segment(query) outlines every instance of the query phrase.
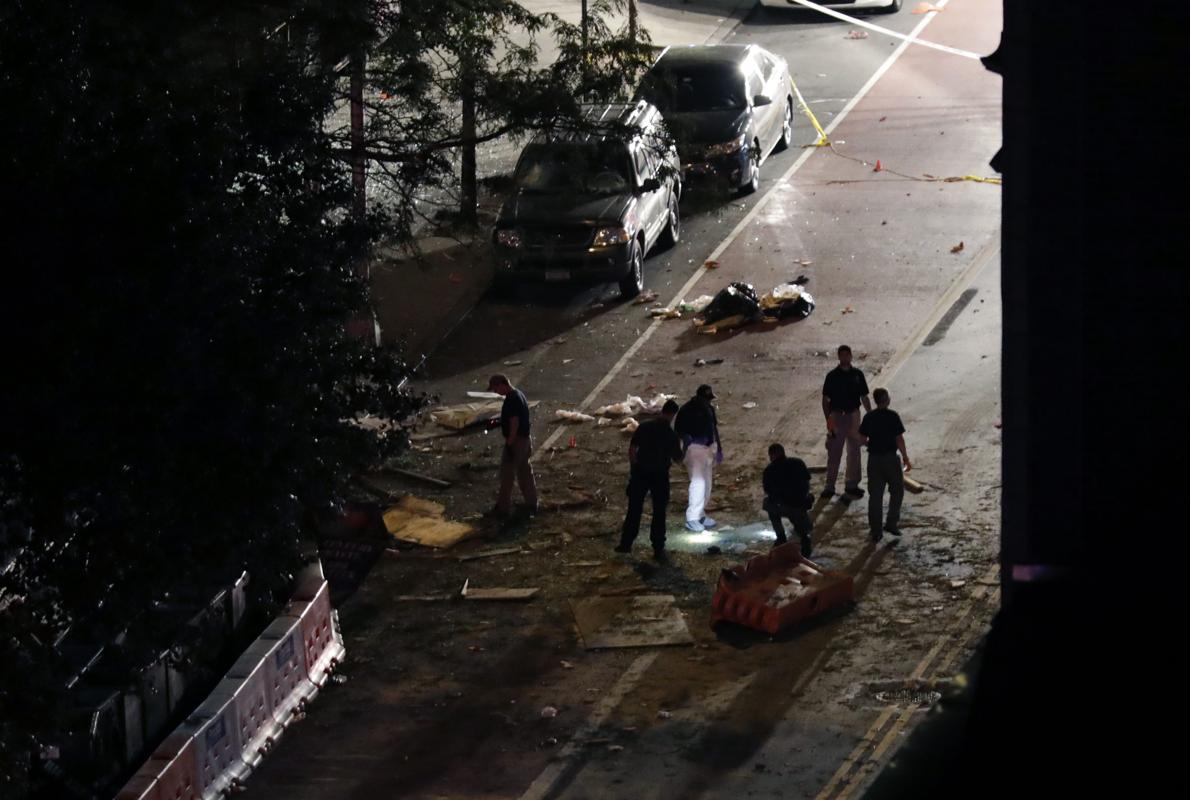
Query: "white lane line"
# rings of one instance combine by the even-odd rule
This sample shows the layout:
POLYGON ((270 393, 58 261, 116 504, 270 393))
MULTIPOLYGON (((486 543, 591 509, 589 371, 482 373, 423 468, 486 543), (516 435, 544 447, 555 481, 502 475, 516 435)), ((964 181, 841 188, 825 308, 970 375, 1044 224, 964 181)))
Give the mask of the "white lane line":
MULTIPOLYGON (((905 51, 910 43, 935 15, 931 14, 925 16, 909 36, 894 50, 856 94, 823 130, 828 136, 847 116, 905 51)), ((665 321, 656 318, 649 326, 625 352, 576 408, 579 412, 585 412, 599 395, 665 321)), ((715 261, 756 218, 768 204, 775 193, 771 188, 705 260, 715 261)), ((671 307, 686 296, 707 271, 704 262, 674 296, 666 306, 671 307)), ((775 182, 774 186, 788 182, 818 148, 807 147, 781 177, 775 182)), ((547 451, 563 434, 565 428, 557 427, 537 450, 535 454, 547 451)))
POLYGON ((640 656, 632 663, 598 705, 594 713, 586 725, 578 731, 520 797, 519 800, 540 800, 547 796, 563 773, 568 767, 573 756, 582 746, 584 741, 591 738, 658 657, 659 652, 652 652, 640 656))
MULTIPOLYGON (((915 38, 917 33, 927 20, 935 16, 936 12, 929 12, 913 33, 906 35, 862 20, 819 5, 808 0, 789 0, 805 7, 852 24, 892 37, 948 53, 972 59, 982 58, 979 54, 969 51, 949 46, 915 38)), ((944 8, 949 0, 941 0, 933 5, 940 9, 944 8)))

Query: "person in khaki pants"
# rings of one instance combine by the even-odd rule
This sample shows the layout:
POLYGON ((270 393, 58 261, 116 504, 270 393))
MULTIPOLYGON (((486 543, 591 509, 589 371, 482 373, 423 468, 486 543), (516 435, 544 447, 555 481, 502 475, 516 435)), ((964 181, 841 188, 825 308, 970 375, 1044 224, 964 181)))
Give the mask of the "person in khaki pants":
POLYGON ((501 430, 504 440, 500 472, 500 485, 495 511, 498 515, 509 516, 512 511, 512 492, 514 481, 518 484, 526 502, 527 510, 530 516, 538 512, 538 499, 534 475, 530 459, 532 452, 531 426, 528 402, 523 392, 512 386, 506 375, 496 374, 490 377, 488 388, 504 397, 501 415, 501 430))
POLYGON ((846 447, 845 500, 862 497, 864 492, 859 483, 861 477, 859 428, 861 403, 866 412, 871 410, 868 388, 863 372, 851 365, 852 353, 850 346, 842 345, 837 350, 839 364, 827 374, 823 389, 822 405, 827 427, 827 448, 828 454, 825 486, 819 496, 825 499, 836 495, 836 483, 844 449, 846 447))
POLYGON ((865 415, 859 427, 859 434, 868 448, 867 472, 868 476, 870 541, 878 542, 882 539, 882 531, 898 537, 902 534, 898 526, 904 491, 902 463, 905 471, 912 469, 903 435, 905 429, 898 414, 890 409, 890 395, 886 389, 878 388, 872 393, 878 407, 865 415), (882 527, 883 495, 887 486, 890 497, 887 519, 882 527))

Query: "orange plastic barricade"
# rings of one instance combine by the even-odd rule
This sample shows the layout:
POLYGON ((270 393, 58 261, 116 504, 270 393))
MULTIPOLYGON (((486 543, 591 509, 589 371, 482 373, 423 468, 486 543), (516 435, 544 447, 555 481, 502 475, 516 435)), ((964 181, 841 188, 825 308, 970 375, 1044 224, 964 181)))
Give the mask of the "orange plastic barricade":
POLYGON ((321 688, 344 655, 345 651, 333 609, 330 602, 330 587, 323 576, 320 563, 314 563, 298 577, 293 598, 286 613, 299 618, 303 641, 305 662, 309 680, 317 687, 321 688))
MULTIPOLYGON (((271 745, 276 733, 276 724, 271 712, 269 700, 266 670, 264 662, 257 662, 244 676, 236 675, 235 665, 222 682, 233 691, 234 718, 238 727, 237 733, 240 763, 232 767, 232 776, 241 782, 258 765, 271 745)), ((242 658, 237 664, 244 663, 242 658)))
POLYGON ((199 800, 200 793, 198 774, 197 750, 193 738, 184 731, 175 731, 162 742, 138 772, 138 775, 152 774, 156 776, 155 795, 149 795, 157 800, 199 800))
POLYGON ((309 681, 304 659, 305 651, 299 617, 284 616, 274 620, 244 656, 243 660, 248 662, 250 653, 268 654, 265 658, 268 679, 269 699, 271 712, 278 725, 283 728, 289 724, 303 703, 317 692, 317 688, 309 681))
POLYGON ((752 558, 745 564, 723 570, 712 603, 711 625, 724 620, 772 634, 797 623, 851 602, 854 596, 852 576, 824 569, 802 556, 798 542, 791 541, 774 548, 769 554, 752 558))
POLYGON ((239 759, 240 747, 234 692, 228 681, 222 681, 191 716, 178 729, 179 733, 188 733, 194 740, 197 759, 199 786, 203 800, 221 797, 231 786, 242 763, 239 759))

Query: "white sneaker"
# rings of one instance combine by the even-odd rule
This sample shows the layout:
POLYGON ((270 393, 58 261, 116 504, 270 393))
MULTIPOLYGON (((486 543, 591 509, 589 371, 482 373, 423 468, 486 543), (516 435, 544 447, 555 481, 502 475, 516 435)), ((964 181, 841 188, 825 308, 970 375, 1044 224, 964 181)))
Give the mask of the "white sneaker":
POLYGON ((712 528, 716 526, 717 522, 712 518, 704 516, 701 521, 701 525, 705 528, 712 528))
POLYGON ((688 521, 684 524, 687 530, 693 532, 704 532, 704 525, 697 521, 688 521))

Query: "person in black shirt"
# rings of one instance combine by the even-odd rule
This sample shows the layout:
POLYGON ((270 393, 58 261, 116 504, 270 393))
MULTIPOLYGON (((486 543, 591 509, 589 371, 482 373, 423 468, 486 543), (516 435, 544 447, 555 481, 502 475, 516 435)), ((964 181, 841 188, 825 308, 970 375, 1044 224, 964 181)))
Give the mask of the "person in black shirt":
POLYGON ((717 524, 715 520, 705 515, 705 507, 709 501, 712 488, 714 465, 722 462, 723 452, 719 437, 716 414, 711 402, 715 397, 711 386, 704 384, 699 386, 694 397, 680 408, 674 426, 685 447, 685 462, 690 478, 686 516, 686 528, 696 533, 717 524))
POLYGON ((530 459, 532 453, 531 426, 528 402, 523 392, 513 387, 505 375, 497 373, 489 379, 489 391, 496 392, 504 397, 501 415, 501 430, 504 440, 500 472, 500 486, 495 510, 500 515, 510 515, 512 510, 512 491, 514 480, 519 486, 524 497, 529 515, 538 511, 538 499, 534 475, 530 459))
POLYGON ((669 499, 669 472, 671 463, 681 461, 683 456, 681 441, 671 426, 679 408, 676 402, 669 400, 663 406, 661 418, 644 421, 633 434, 629 447, 630 475, 627 487, 628 505, 619 545, 615 548, 616 552, 629 553, 638 534, 646 495, 652 495, 652 516, 650 536, 655 558, 660 561, 665 560, 666 525, 666 510, 669 499))
POLYGON ((851 365, 852 353, 849 346, 843 345, 838 348, 839 365, 828 373, 824 382, 822 406, 827 426, 827 441, 828 459, 825 484, 820 496, 826 498, 834 497, 841 458, 845 446, 847 452, 845 482, 845 494, 855 498, 863 497, 864 491, 858 486, 861 478, 860 443, 857 430, 860 420, 859 410, 861 403, 866 411, 871 411, 868 387, 863 372, 851 365))
POLYGON ((886 389, 878 388, 872 393, 878 407, 864 416, 859 429, 863 442, 868 446, 868 456, 869 524, 871 541, 878 542, 882 538, 883 493, 887 485, 890 497, 888 514, 883 530, 895 536, 901 535, 898 525, 904 490, 902 460, 905 472, 911 469, 903 434, 905 430, 898 414, 890 409, 890 395, 886 389), (899 449, 900 460, 896 457, 899 449))
POLYGON ((803 460, 793 457, 787 457, 783 445, 774 443, 768 447, 769 464, 764 471, 762 480, 765 496, 763 507, 768 514, 779 544, 787 541, 782 521, 782 516, 790 519, 799 537, 802 555, 809 558, 812 550, 811 530, 812 525, 808 512, 813 500, 810 490, 810 473, 803 460))

